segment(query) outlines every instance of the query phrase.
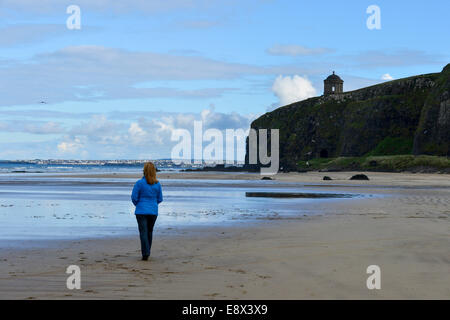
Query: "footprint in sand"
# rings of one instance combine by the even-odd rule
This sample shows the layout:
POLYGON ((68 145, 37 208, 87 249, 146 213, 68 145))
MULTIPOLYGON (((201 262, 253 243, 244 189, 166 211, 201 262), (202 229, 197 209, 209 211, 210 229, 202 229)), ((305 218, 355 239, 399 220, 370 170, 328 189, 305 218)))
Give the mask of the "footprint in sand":
POLYGON ((83 292, 89 293, 93 293, 94 294, 99 293, 93 290, 88 289, 90 290, 86 290, 83 292))
POLYGON ((205 294, 204 296, 210 297, 214 297, 220 295, 219 293, 213 293, 211 294, 205 294))
POLYGON ((229 269, 229 271, 238 273, 242 274, 246 274, 246 271, 241 269, 229 269))

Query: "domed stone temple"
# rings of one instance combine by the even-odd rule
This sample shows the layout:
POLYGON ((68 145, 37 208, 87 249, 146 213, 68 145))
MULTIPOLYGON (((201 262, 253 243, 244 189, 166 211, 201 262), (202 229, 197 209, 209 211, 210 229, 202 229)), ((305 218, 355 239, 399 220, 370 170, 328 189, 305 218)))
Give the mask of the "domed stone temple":
POLYGON ((327 77, 324 81, 324 95, 335 94, 343 93, 343 85, 344 81, 333 71, 333 74, 327 77))

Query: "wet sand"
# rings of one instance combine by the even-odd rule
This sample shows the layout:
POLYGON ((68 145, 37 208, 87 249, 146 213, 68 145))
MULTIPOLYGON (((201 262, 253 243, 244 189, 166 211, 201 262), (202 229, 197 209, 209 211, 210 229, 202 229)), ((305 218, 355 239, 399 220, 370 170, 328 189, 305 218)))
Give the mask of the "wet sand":
MULTIPOLYGON (((450 174, 401 173, 371 172, 359 172, 316 172, 294 173, 279 173, 273 176, 267 176, 277 181, 290 182, 310 183, 328 185, 344 184, 349 185, 360 185, 365 183, 369 186, 378 184, 392 186, 445 186, 450 187, 450 174), (366 174, 370 179, 369 181, 353 180, 349 180, 350 177, 360 173, 366 174), (325 176, 329 176, 334 180, 328 181, 321 180, 325 176)), ((202 172, 179 172, 167 173, 158 173, 158 178, 165 179, 226 180, 261 180, 264 176, 257 173, 244 173, 202 172)), ((138 179, 143 176, 140 174, 129 174, 125 173, 109 174, 100 173, 102 174, 68 174, 50 175, 44 174, 36 176, 44 178, 51 177, 84 178, 115 179, 138 179)))
MULTIPOLYGON (((241 224, 230 227, 195 227, 157 230, 150 261, 140 261, 138 237, 120 237, 107 239, 60 241, 48 247, 28 249, 0 249, 0 298, 5 299, 355 299, 450 299, 450 222, 450 176, 442 174, 414 174, 368 173, 370 181, 348 181, 353 172, 325 173, 312 172, 304 174, 280 174, 274 177, 277 181, 298 182, 314 185, 318 190, 356 192, 363 190, 376 194, 388 192, 390 196, 383 198, 361 198, 338 202, 318 202, 316 208, 325 214, 266 219, 250 224, 241 224), (73 263, 81 267, 81 290, 67 290, 65 268, 73 263), (381 290, 368 290, 366 286, 366 270, 369 265, 378 265, 381 269, 381 290), (333 177, 334 181, 321 181, 324 174, 333 177)), ((163 174, 159 176, 164 179, 207 179, 260 180, 261 176, 254 174, 189 173, 163 174)), ((100 175, 104 178, 134 178, 140 175, 100 175)))

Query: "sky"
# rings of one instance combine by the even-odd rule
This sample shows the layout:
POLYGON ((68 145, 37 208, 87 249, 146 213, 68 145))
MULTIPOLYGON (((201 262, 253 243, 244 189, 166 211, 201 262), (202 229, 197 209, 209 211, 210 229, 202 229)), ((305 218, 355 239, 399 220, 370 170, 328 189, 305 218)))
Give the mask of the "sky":
POLYGON ((0 159, 154 159, 169 158, 176 142, 171 140, 173 132, 180 129, 193 130, 195 121, 201 121, 204 130, 248 129, 254 119, 280 106, 323 94, 323 80, 334 71, 344 80, 344 90, 348 91, 391 80, 419 74, 438 72, 450 61, 449 18, 450 4, 449 0, 417 1, 349 0, 345 1, 231 0, 132 0, 124 1, 102 0, 0 0, 0 159), (379 8, 379 28, 368 28, 367 19, 373 24, 373 11, 366 12, 372 4, 379 8), (79 29, 74 27, 73 11, 66 11, 73 4, 80 9, 79 29))

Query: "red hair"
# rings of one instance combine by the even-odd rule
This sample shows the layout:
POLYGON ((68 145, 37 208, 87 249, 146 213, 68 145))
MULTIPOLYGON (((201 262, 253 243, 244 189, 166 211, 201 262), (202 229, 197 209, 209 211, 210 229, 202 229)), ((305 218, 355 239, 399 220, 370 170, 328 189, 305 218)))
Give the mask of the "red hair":
POLYGON ((146 162, 144 166, 143 172, 145 177, 148 184, 152 185, 158 182, 158 181, 156 178, 156 168, 152 162, 146 162))

